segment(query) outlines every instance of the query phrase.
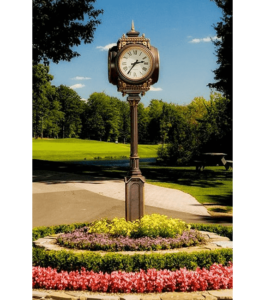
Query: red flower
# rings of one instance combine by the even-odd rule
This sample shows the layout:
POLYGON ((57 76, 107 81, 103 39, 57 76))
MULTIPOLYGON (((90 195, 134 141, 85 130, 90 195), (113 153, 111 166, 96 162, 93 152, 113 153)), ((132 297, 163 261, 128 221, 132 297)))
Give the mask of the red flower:
POLYGON ((227 268, 221 265, 213 264, 209 270, 197 268, 196 271, 190 271, 185 268, 175 271, 150 269, 146 271, 140 270, 140 272, 129 272, 115 271, 110 274, 101 272, 97 273, 90 271, 86 271, 83 267, 80 271, 73 271, 69 273, 64 271, 60 272, 50 268, 33 267, 33 280, 32 285, 34 288, 55 289, 62 290, 66 289, 71 290, 88 290, 98 292, 122 292, 126 293, 135 292, 141 293, 148 292, 188 291, 201 291, 213 289, 231 289, 233 286, 233 267, 231 263, 227 268))

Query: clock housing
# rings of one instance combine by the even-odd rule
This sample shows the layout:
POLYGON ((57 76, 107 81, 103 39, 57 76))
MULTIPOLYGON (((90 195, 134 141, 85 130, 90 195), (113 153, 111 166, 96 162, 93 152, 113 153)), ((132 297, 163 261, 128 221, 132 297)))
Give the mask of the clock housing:
POLYGON ((133 93, 139 93, 143 96, 150 88, 150 86, 158 82, 160 62, 158 49, 150 45, 150 39, 146 38, 145 35, 139 36, 139 32, 134 30, 134 24, 132 23, 131 31, 127 32, 127 37, 124 33, 115 46, 109 49, 108 56, 108 78, 110 83, 117 86, 118 91, 122 92, 122 95, 133 93))
POLYGON ((154 71, 155 65, 155 59, 153 53, 146 47, 142 45, 136 44, 132 44, 124 47, 122 49, 118 54, 116 58, 116 68, 121 79, 126 82, 132 84, 138 84, 142 83, 146 81, 150 78, 154 71))

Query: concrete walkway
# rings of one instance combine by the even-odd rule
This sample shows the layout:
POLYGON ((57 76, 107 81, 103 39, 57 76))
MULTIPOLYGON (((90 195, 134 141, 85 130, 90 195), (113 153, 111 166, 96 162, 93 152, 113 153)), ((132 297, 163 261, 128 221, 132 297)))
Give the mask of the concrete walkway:
MULTIPOLYGON (((102 179, 79 174, 50 170, 42 170, 38 169, 33 171, 33 227, 40 226, 47 226, 78 222, 90 222, 103 217, 113 218, 125 216, 125 185, 123 180, 119 179, 115 180, 106 178, 102 179)), ((214 223, 231 224, 231 220, 216 218, 211 217, 203 206, 192 196, 175 189, 165 188, 149 184, 145 184, 145 214, 159 213, 167 215, 174 218, 179 218, 189 223, 214 223)))
MULTIPOLYGON (((166 188, 146 183, 145 184, 145 204, 149 206, 160 208, 169 209, 173 211, 176 211, 194 214, 204 216, 210 216, 206 208, 198 202, 195 198, 188 194, 178 190, 174 189, 166 188)), ((118 200, 125 201, 125 184, 123 180, 104 180, 102 181, 94 181, 82 183, 74 183, 68 184, 70 189, 70 187, 83 189, 99 194, 103 196, 107 196, 118 200)))

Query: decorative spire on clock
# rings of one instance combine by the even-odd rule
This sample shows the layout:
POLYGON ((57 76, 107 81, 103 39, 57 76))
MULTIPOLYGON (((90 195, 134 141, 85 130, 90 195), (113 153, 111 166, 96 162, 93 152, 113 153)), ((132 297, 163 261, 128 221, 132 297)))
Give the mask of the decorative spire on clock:
POLYGON ((131 32, 132 30, 134 33, 135 30, 134 25, 134 21, 132 20, 131 32))
POLYGON ((139 32, 137 30, 136 32, 134 26, 134 22, 132 19, 131 31, 130 31, 126 33, 128 37, 138 37, 139 36, 139 32))

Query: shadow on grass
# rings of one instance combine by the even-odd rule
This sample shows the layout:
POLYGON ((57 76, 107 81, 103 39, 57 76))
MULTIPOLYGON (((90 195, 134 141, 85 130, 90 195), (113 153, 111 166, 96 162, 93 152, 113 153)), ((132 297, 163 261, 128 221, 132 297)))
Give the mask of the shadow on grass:
MULTIPOLYGON (((102 166, 86 165, 77 163, 53 162, 49 161, 33 160, 33 182, 45 182, 48 184, 60 184, 74 182, 88 182, 98 184, 97 181, 106 180, 124 180, 124 176, 128 176, 129 167, 114 167, 102 166)), ((226 181, 231 181, 232 177, 232 172, 226 170, 221 168, 209 169, 206 168, 203 172, 197 172, 194 167, 166 167, 144 164, 140 166, 142 173, 146 178, 155 182, 160 182, 177 184, 188 187, 207 188, 218 188, 222 189, 226 181)), ((232 206, 232 193, 222 194, 218 195, 205 195, 205 199, 204 203, 226 206, 232 206)))

